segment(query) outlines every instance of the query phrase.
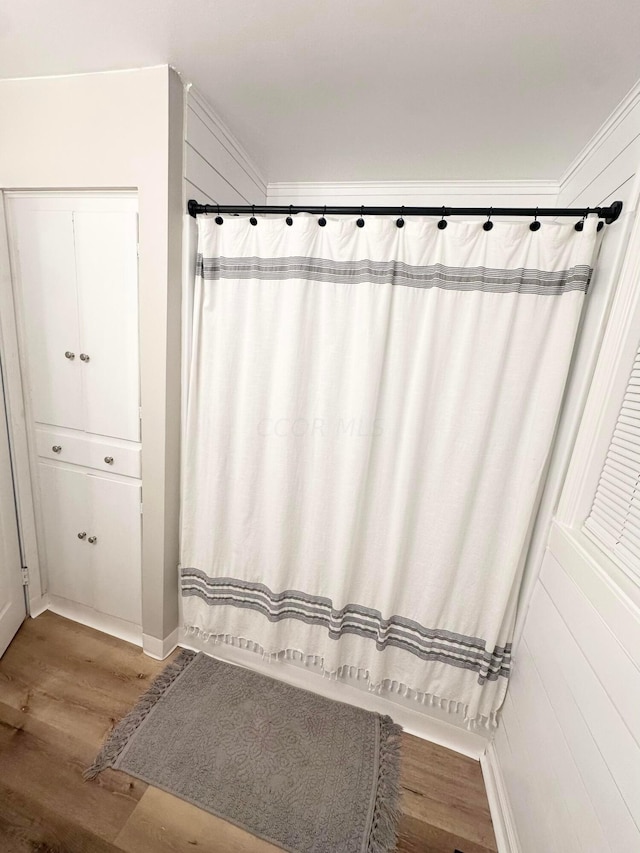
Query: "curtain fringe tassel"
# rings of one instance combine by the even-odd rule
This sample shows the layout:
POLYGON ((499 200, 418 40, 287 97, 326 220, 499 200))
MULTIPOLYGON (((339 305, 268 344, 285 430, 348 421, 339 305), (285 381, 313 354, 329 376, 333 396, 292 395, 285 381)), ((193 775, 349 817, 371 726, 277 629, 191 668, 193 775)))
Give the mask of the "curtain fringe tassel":
POLYGON ((472 718, 468 716, 469 706, 461 702, 418 690, 391 679, 384 679, 378 682, 372 682, 369 670, 346 664, 341 665, 335 669, 327 669, 324 664, 324 658, 316 654, 306 654, 299 650, 288 648, 273 652, 267 650, 259 644, 246 638, 204 631, 196 626, 185 626, 186 635, 195 636, 207 643, 218 645, 227 645, 257 654, 266 663, 292 661, 300 663, 307 667, 315 667, 320 669, 319 673, 323 678, 336 681, 348 678, 364 682, 369 692, 383 697, 395 693, 423 705, 439 709, 462 718, 467 729, 472 730, 481 730, 485 733, 497 728, 497 712, 472 718))

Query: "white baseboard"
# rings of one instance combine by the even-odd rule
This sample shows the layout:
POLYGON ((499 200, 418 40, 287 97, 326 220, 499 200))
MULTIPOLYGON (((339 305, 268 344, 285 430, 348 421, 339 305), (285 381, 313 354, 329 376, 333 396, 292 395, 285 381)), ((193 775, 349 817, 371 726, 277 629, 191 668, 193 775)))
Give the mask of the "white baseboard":
POLYGON ((42 609, 48 609, 57 614, 99 631, 139 646, 142 646, 142 630, 139 626, 124 620, 101 613, 90 607, 53 595, 48 595, 48 607, 42 609))
POLYGON ((142 647, 146 655, 158 660, 164 660, 177 647, 179 638, 179 629, 177 628, 167 637, 162 640, 147 634, 143 634, 141 627, 118 618, 106 615, 84 605, 52 595, 45 595, 30 604, 30 617, 35 618, 47 610, 102 632, 142 647))
POLYGON ((206 641, 181 629, 179 645, 183 647, 204 652, 223 661, 238 665, 334 700, 357 706, 367 710, 391 716, 406 732, 477 760, 485 751, 488 741, 483 735, 451 723, 430 713, 431 709, 425 706, 412 707, 357 687, 344 681, 326 678, 311 668, 291 661, 267 662, 254 652, 225 644, 206 641))
POLYGON ((498 853, 521 853, 521 848, 517 833, 504 778, 502 774, 494 744, 489 743, 483 756, 480 758, 480 762, 488 798, 490 811, 497 844, 498 853))
POLYGON ((49 596, 46 594, 29 600, 29 615, 31 618, 35 618, 44 612, 49 609, 49 596))
POLYGON ((164 660, 177 647, 179 639, 179 630, 177 627, 170 635, 162 640, 147 634, 142 634, 142 641, 143 651, 149 656, 158 660, 164 660))

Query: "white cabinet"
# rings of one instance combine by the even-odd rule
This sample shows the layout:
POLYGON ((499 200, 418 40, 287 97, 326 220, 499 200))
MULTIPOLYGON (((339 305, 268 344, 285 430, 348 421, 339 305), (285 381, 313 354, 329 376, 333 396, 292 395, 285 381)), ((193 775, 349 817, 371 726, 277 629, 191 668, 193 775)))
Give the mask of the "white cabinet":
POLYGON ((141 499, 137 255, 137 207, 135 197, 115 194, 108 196, 27 193, 12 195, 9 200, 9 225, 16 300, 22 332, 21 361, 31 409, 33 449, 39 500, 39 548, 46 570, 50 606, 62 601, 79 617, 108 630, 109 624, 141 626, 141 499))
POLYGON ((26 360, 30 379, 33 414, 36 422, 135 441, 139 439, 138 295, 137 288, 137 215, 134 210, 101 209, 99 202, 87 210, 68 199, 70 210, 50 210, 52 200, 29 196, 11 199, 14 258, 20 289, 26 360))
POLYGON ((59 464, 41 461, 38 466, 41 504, 45 537, 45 547, 50 589, 57 596, 92 608, 102 613, 140 625, 141 611, 140 556, 141 550, 140 483, 134 480, 130 482, 87 472, 80 468, 64 467, 59 464))

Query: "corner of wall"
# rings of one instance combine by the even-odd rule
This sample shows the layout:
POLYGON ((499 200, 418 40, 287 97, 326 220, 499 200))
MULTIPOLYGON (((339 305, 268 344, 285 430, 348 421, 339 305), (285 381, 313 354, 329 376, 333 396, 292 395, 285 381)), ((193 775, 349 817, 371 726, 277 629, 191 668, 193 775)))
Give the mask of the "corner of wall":
POLYGON ((498 853, 520 853, 521 849, 507 788, 502 772, 494 744, 490 742, 480 759, 480 763, 484 780, 497 847, 498 853))
POLYGON ((164 528, 165 546, 163 615, 163 631, 160 639, 164 644, 177 633, 179 618, 178 605, 177 570, 179 558, 179 503, 181 423, 181 357, 182 345, 181 316, 182 294, 182 225, 184 206, 183 172, 184 168, 184 109, 185 89, 180 75, 169 66, 168 71, 168 183, 167 304, 166 412, 165 485, 165 524, 164 528))
POLYGON ((619 153, 635 136, 634 130, 625 132, 624 125, 631 118, 630 126, 634 127, 633 115, 640 105, 640 79, 616 107, 565 170, 559 180, 559 193, 562 204, 574 203, 574 198, 580 187, 590 187, 593 178, 597 177, 597 168, 594 168, 593 162, 610 163, 612 159, 610 155, 612 148, 617 148, 619 153), (616 136, 620 132, 620 141, 616 143, 616 136))

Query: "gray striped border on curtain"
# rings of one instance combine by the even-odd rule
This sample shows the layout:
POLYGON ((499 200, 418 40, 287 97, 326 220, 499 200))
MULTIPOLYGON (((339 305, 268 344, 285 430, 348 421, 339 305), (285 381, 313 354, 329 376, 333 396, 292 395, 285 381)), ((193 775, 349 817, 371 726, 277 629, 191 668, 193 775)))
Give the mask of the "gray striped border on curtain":
POLYGON ((330 259, 298 257, 266 258, 252 257, 234 258, 220 257, 204 258, 200 254, 197 259, 197 274, 205 280, 219 280, 223 279, 280 281, 296 279, 329 283, 346 284, 375 283, 426 289, 437 288, 446 290, 528 294, 553 296, 572 291, 587 292, 592 272, 591 267, 584 265, 552 272, 524 268, 510 269, 496 269, 481 267, 449 267, 438 264, 426 266, 412 265, 398 261, 374 261, 365 259, 356 261, 334 261, 330 259))
POLYGON ((325 627, 330 638, 336 640, 347 634, 354 634, 374 641, 379 652, 388 647, 396 647, 427 661, 432 660, 478 672, 478 683, 497 680, 500 676, 509 677, 511 661, 511 643, 488 652, 485 640, 440 629, 427 628, 412 620, 396 615, 384 619, 379 611, 356 604, 349 604, 339 610, 335 610, 330 599, 311 595, 298 590, 286 590, 277 594, 263 584, 228 578, 212 578, 196 568, 182 568, 181 573, 182 596, 197 596, 211 606, 231 606, 258 611, 273 623, 289 618, 325 627))

